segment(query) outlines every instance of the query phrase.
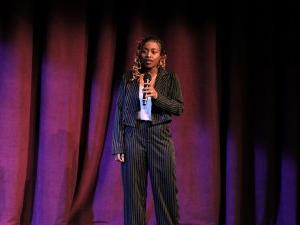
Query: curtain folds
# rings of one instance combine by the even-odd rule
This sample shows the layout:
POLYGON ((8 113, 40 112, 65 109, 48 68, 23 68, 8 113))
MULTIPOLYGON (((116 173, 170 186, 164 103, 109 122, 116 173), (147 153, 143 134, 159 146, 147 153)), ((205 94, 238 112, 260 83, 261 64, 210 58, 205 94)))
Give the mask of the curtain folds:
MULTIPOLYGON (((299 223, 299 159, 299 84, 299 36, 295 31, 299 25, 295 10, 290 4, 281 9, 272 8, 267 0, 260 4, 234 5, 237 10, 232 9, 228 16, 219 15, 214 3, 180 3, 168 1, 155 4, 146 1, 115 1, 101 2, 92 0, 64 1, 31 1, 11 0, 1 4, 0 18, 0 225, 77 225, 100 224, 121 225, 123 221, 123 196, 119 163, 114 162, 111 152, 111 136, 118 86, 123 72, 129 69, 134 58, 136 45, 144 35, 155 34, 162 38, 167 48, 167 68, 176 73, 181 83, 184 100, 184 112, 182 116, 173 118, 171 129, 176 151, 176 161, 180 224, 185 225, 295 225, 299 223), (285 10, 289 13, 286 17, 278 19, 275 15, 285 10)), ((147 222, 151 225, 156 224, 151 189, 149 185, 147 204, 147 222)))

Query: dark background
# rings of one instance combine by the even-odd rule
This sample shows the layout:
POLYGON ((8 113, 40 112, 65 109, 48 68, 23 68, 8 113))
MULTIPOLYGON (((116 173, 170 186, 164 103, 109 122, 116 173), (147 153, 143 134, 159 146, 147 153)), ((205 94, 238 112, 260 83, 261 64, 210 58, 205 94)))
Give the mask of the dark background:
MULTIPOLYGON (((176 72, 181 84, 185 101, 183 115, 174 119, 171 125, 176 151, 177 178, 181 225, 299 225, 299 173, 299 61, 299 9, 293 1, 242 1, 218 2, 212 1, 94 1, 28 1, 7 0, 0 2, 0 225, 7 225, 53 225, 122 224, 122 193, 119 163, 115 163, 111 154, 111 133, 118 85, 123 72, 131 68, 137 43, 146 34, 156 34, 166 43, 168 59, 168 69, 176 72)), ((146 219, 149 224, 155 224, 155 217, 150 186, 146 219)))

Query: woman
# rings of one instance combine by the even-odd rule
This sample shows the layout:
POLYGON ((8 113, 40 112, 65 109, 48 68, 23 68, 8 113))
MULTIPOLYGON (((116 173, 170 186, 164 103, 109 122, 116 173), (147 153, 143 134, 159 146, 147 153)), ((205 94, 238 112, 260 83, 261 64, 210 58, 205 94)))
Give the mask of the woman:
POLYGON ((172 119, 172 115, 180 115, 183 111, 183 100, 179 82, 174 73, 166 71, 166 54, 165 49, 160 39, 154 36, 147 36, 138 45, 132 70, 124 74, 120 86, 119 95, 115 117, 115 124, 113 134, 113 155, 115 155, 115 160, 122 163, 122 176, 124 196, 124 221, 125 225, 145 225, 147 178, 149 172, 152 187, 157 225, 178 225, 179 215, 178 216, 177 192, 175 174, 175 167, 174 148, 169 128, 169 124, 172 119))

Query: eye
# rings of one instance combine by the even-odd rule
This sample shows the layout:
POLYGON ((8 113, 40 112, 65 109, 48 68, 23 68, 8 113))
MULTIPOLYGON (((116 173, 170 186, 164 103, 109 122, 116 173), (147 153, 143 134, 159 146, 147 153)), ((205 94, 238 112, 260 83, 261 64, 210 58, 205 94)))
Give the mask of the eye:
POLYGON ((160 51, 158 50, 152 50, 152 52, 151 50, 152 54, 159 54, 160 51))

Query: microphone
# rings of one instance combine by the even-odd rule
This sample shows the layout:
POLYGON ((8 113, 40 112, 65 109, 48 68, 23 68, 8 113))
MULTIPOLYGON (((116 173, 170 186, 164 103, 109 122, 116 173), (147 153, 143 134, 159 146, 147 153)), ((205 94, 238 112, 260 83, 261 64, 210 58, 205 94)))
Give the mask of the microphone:
MULTIPOLYGON (((148 87, 150 83, 151 79, 151 75, 148 73, 146 73, 143 78, 144 82, 144 88, 148 87)), ((146 105, 147 103, 146 93, 143 93, 143 100, 142 98, 143 105, 146 105)))

